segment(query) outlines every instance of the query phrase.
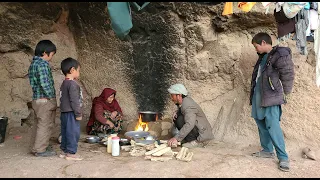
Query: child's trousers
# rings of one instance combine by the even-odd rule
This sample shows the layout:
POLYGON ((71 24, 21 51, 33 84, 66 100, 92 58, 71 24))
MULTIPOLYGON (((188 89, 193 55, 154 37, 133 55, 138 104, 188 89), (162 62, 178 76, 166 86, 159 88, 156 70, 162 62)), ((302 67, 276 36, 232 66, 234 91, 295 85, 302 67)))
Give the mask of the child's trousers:
POLYGON ((80 135, 80 121, 76 120, 75 117, 74 112, 62 112, 60 117, 61 121, 61 143, 60 148, 64 153, 75 154, 76 154, 80 135))

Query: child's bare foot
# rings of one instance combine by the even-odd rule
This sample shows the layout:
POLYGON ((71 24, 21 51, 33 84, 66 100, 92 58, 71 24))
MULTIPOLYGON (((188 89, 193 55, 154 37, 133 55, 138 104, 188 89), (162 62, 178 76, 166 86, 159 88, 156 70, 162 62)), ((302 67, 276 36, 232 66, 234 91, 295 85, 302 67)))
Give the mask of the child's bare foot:
POLYGON ((80 155, 72 154, 71 154, 67 153, 66 155, 66 159, 69 160, 79 160, 77 161, 82 160, 84 159, 79 156, 80 155))
POLYGON ((59 155, 60 158, 65 158, 66 157, 66 153, 65 153, 62 151, 59 155))

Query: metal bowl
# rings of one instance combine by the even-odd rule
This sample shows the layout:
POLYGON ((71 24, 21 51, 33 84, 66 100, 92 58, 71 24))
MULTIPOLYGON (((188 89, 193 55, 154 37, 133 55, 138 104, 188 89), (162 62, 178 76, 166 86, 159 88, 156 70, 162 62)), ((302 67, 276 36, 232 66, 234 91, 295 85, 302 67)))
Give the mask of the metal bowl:
POLYGON ((94 143, 98 143, 100 140, 100 138, 96 136, 90 136, 92 137, 87 137, 86 140, 86 142, 93 144, 94 143))

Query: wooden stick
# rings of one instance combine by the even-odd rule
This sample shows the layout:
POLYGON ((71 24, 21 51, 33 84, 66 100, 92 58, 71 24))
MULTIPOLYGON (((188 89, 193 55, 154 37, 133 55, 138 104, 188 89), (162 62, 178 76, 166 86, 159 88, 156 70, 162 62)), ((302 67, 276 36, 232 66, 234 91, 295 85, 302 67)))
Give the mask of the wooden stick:
POLYGON ((152 150, 145 153, 145 155, 150 155, 165 148, 167 147, 167 144, 161 144, 160 146, 152 150))
POLYGON ((152 156, 161 156, 161 155, 166 153, 170 151, 171 151, 171 147, 167 147, 163 149, 152 154, 152 156))
POLYGON ((186 154, 188 150, 188 148, 184 147, 183 146, 177 155, 176 158, 180 160, 185 157, 186 154))
POLYGON ((189 151, 189 149, 187 147, 181 156, 181 159, 185 158, 187 154, 189 151))
POLYGON ((189 152, 186 157, 182 159, 183 161, 190 162, 191 161, 193 156, 193 152, 189 152))
MULTIPOLYGON (((160 140, 159 139, 160 143, 165 144, 167 144, 167 141, 169 140, 160 140)), ((181 145, 181 142, 178 142, 177 145, 181 145)))

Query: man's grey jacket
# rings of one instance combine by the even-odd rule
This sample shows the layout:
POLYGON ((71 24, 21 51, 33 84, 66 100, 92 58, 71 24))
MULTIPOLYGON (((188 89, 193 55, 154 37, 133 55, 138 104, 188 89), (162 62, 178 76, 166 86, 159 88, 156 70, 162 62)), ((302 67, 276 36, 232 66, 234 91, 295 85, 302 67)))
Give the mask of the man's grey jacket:
POLYGON ((200 106, 191 98, 186 96, 183 100, 181 107, 181 113, 183 114, 185 123, 178 133, 175 137, 178 141, 182 141, 190 132, 195 126, 197 127, 199 132, 199 136, 197 138, 198 141, 204 141, 208 140, 213 139, 212 127, 211 126, 200 106))

